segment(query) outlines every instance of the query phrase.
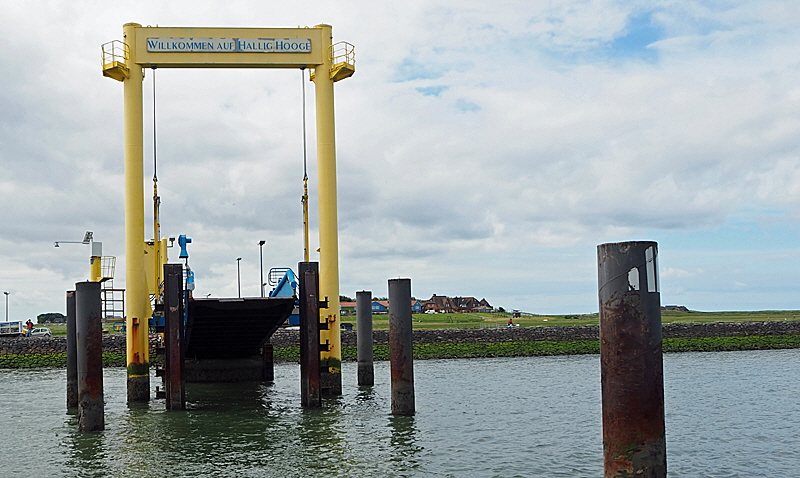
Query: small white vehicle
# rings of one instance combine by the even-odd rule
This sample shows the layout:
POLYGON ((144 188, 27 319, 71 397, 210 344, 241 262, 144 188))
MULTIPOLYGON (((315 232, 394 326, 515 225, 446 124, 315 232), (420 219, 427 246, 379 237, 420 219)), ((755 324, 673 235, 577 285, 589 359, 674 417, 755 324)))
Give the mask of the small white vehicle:
POLYGON ((25 328, 23 322, 19 321, 15 321, 11 322, 0 322, 0 336, 24 336, 27 330, 25 328))
POLYGON ((31 332, 30 336, 42 336, 51 337, 52 335, 52 330, 46 327, 42 327, 40 328, 34 328, 31 332))

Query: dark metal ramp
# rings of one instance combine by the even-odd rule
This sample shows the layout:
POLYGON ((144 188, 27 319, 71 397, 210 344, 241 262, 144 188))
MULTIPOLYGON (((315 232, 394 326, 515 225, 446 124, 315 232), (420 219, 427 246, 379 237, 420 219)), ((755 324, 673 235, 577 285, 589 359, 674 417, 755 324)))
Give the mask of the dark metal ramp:
POLYGON ((190 299, 186 332, 186 359, 228 359, 249 357, 260 353, 259 349, 291 314, 295 304, 295 299, 291 297, 271 297, 267 298, 215 299, 190 299))

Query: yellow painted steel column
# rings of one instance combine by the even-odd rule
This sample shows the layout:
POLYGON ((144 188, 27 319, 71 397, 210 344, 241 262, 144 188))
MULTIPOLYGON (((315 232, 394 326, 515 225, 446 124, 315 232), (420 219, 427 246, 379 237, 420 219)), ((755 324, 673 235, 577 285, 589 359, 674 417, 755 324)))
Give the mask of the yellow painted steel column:
POLYGON ((163 271, 163 266, 161 260, 161 256, 160 223, 160 197, 158 196, 157 181, 154 176, 153 185, 153 268, 153 283, 151 287, 150 293, 157 297, 159 293, 159 287, 161 283, 161 278, 163 271))
POLYGON ((160 242, 161 242, 160 253, 160 258, 161 260, 159 266, 163 271, 163 265, 168 263, 168 249, 167 251, 168 245, 167 238, 162 238, 160 242))
POLYGON ((151 310, 145 272, 144 233, 143 113, 142 96, 143 68, 136 63, 136 28, 142 26, 134 23, 124 24, 124 42, 130 47, 130 59, 126 62, 131 74, 124 81, 124 141, 125 203, 126 301, 127 373, 127 401, 145 401, 149 399, 149 351, 148 332, 151 310))
POLYGON ((90 270, 90 282, 101 282, 102 278, 102 269, 101 265, 102 261, 102 243, 93 241, 91 243, 90 270))
POLYGON ((90 277, 89 282, 101 282, 101 257, 97 256, 90 256, 90 277))
POLYGON ((161 245, 161 241, 156 238, 153 244, 153 276, 152 274, 153 281, 149 293, 158 297, 159 287, 162 281, 163 267, 161 261, 161 253, 160 249, 161 245))
POLYGON ((320 252, 320 270, 319 289, 320 299, 328 298, 328 307, 320 310, 321 322, 327 322, 327 330, 320 330, 320 340, 323 345, 327 344, 329 350, 321 352, 321 364, 323 371, 320 383, 324 394, 341 395, 341 353, 339 285, 337 196, 336 163, 333 80, 330 75, 331 66, 330 49, 332 42, 332 27, 328 25, 317 25, 322 31, 323 64, 316 67, 314 76, 315 88, 316 119, 318 161, 318 189, 320 252))

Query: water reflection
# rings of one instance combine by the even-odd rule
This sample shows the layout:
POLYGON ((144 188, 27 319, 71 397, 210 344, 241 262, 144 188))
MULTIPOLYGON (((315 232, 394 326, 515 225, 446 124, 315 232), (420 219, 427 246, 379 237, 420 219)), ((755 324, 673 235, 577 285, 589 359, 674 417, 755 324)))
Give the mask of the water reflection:
POLYGON ((419 467, 418 455, 425 449, 417 443, 417 437, 418 431, 415 422, 415 417, 411 416, 390 416, 388 425, 391 432, 390 445, 390 451, 392 455, 391 461, 395 463, 397 472, 407 472, 412 471, 419 467))
POLYGON ((376 396, 375 389, 373 386, 358 386, 358 392, 356 396, 356 400, 363 402, 369 401, 373 400, 376 396))
POLYGON ((304 459, 304 466, 315 472, 311 474, 319 476, 336 472, 337 469, 348 468, 353 464, 350 458, 348 448, 344 442, 345 430, 342 421, 343 404, 340 397, 324 399, 322 409, 306 409, 301 412, 298 421, 299 448, 304 459))
POLYGON ((106 438, 102 432, 82 432, 78 430, 78 420, 77 415, 68 418, 65 424, 73 430, 64 440, 64 445, 69 449, 68 456, 64 467, 71 470, 70 476, 85 476, 89 477, 100 476, 105 476, 107 457, 105 446, 104 447, 106 438))

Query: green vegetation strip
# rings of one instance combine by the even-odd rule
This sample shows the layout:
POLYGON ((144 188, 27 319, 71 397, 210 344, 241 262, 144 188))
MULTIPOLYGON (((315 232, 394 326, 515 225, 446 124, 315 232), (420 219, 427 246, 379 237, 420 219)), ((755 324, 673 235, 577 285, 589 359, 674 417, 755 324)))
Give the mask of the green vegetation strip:
MULTIPOLYGON (((17 368, 26 368, 47 367, 66 368, 66 353, 54 353, 52 354, 6 354, 0 355, 0 369, 17 368)), ((126 352, 103 352, 103 367, 124 367, 126 364, 126 352)))
MULTIPOLYGON (((471 358, 510 357, 589 354, 600 354, 599 340, 578 341, 495 342, 491 343, 436 343, 414 344, 414 359, 471 358)), ((731 351, 800 348, 800 334, 779 336, 714 337, 696 338, 672 338, 663 340, 663 352, 716 351, 731 351)), ((299 347, 276 347, 274 351, 275 361, 299 362, 299 347)), ((388 345, 374 345, 374 360, 389 360, 388 345)), ((342 346, 343 361, 355 361, 357 357, 357 346, 342 346)))
MULTIPOLYGON (((600 348, 597 340, 555 342, 554 341, 473 343, 430 343, 414 345, 414 359, 476 358, 538 356, 587 354, 599 354, 600 348)), ((694 338, 671 338, 663 340, 663 352, 719 351, 732 351, 800 348, 800 335, 782 335, 776 336, 716 337, 694 338)), ((17 368, 52 367, 66 368, 66 353, 56 354, 12 354, 0 355, 0 369, 17 368)), ((299 362, 299 346, 274 347, 274 359, 279 362, 299 362)), ((127 364, 125 352, 103 352, 103 362, 105 367, 123 367, 127 364)), ((374 345, 374 360, 379 361, 389 359, 389 345, 374 345)), ((357 346, 343 346, 343 361, 355 361, 357 357, 357 346)), ((160 363, 162 357, 154 356, 151 364, 160 363)))
POLYGON ((663 351, 668 352, 711 351, 767 350, 772 349, 783 349, 800 348, 800 335, 774 335, 771 336, 714 337, 696 338, 671 338, 663 340, 663 351))
MULTIPOLYGON (((469 343, 460 344, 452 343, 439 343, 413 344, 414 358, 421 359, 466 358, 499 357, 582 354, 599 353, 599 341, 546 342, 515 342, 469 343)), ((274 352, 275 361, 299 362, 299 346, 275 347, 274 352)), ((389 360, 389 345, 374 345, 374 360, 379 361, 389 360)), ((357 346, 342 346, 342 361, 357 361, 357 346)))

